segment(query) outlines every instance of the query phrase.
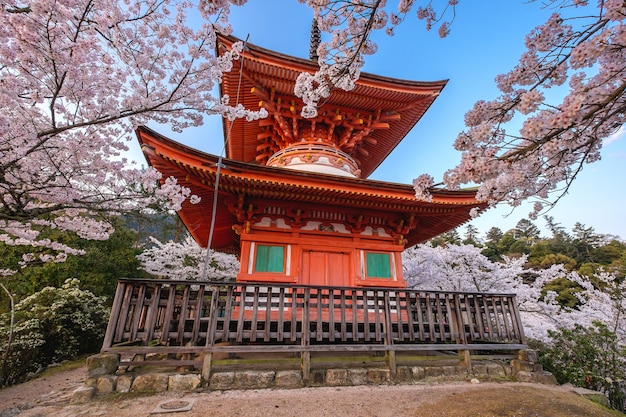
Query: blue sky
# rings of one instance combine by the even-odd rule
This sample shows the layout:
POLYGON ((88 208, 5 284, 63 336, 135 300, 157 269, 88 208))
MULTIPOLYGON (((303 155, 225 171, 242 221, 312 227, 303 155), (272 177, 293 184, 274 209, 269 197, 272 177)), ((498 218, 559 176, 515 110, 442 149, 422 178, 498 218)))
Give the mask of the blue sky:
MULTIPOLYGON (((426 32, 423 22, 417 20, 413 12, 399 28, 393 38, 379 32, 374 38, 380 47, 377 54, 367 57, 364 71, 390 77, 426 81, 449 79, 448 85, 419 123, 370 178, 389 182, 408 183, 421 174, 428 173, 440 182, 445 171, 455 166, 460 161, 460 154, 451 147, 457 135, 464 127, 464 115, 476 101, 494 99, 498 94, 494 81, 495 76, 513 68, 524 49, 524 37, 534 27, 544 22, 554 10, 541 8, 541 2, 529 3, 525 0, 478 1, 460 0, 450 36, 440 40, 436 31, 426 32)), ((568 193, 548 214, 569 231, 577 221, 591 227, 599 233, 616 235, 626 238, 625 188, 621 182, 626 174, 626 133, 604 144, 601 161, 585 166, 568 193)), ((295 0, 249 0, 245 6, 232 8, 231 20, 235 36, 244 39, 248 36, 251 43, 289 55, 308 57, 312 11, 295 0)), ((171 134, 160 127, 155 128, 178 141, 214 154, 221 154, 223 145, 221 119, 212 116, 202 128, 189 130, 181 134, 171 134)), ((516 208, 512 213, 508 205, 489 210, 471 222, 483 233, 495 226, 508 231, 531 210, 529 205, 516 208)), ((542 218, 533 222, 541 228, 546 225, 542 218)))

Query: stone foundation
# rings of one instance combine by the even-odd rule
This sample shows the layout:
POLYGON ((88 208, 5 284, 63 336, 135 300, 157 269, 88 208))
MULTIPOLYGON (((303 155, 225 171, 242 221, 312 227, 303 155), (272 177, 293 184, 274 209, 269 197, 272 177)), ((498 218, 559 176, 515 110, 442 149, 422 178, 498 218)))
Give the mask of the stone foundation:
POLYGON ((158 372, 113 374, 103 374, 101 369, 117 369, 110 361, 119 363, 119 356, 110 356, 95 358, 88 361, 88 378, 84 387, 77 391, 75 402, 85 401, 96 395, 104 395, 114 393, 175 391, 188 392, 201 389, 216 390, 274 389, 291 389, 312 386, 388 385, 393 384, 415 384, 438 381, 503 380, 513 380, 555 385, 556 381, 552 374, 543 370, 537 362, 537 353, 533 351, 522 351, 509 364, 495 361, 473 361, 471 368, 459 365, 455 366, 398 366, 394 376, 389 368, 369 367, 354 367, 347 369, 312 369, 309 381, 304 381, 299 370, 262 371, 248 370, 239 370, 213 373, 208 383, 203 385, 200 373, 176 373, 158 372))

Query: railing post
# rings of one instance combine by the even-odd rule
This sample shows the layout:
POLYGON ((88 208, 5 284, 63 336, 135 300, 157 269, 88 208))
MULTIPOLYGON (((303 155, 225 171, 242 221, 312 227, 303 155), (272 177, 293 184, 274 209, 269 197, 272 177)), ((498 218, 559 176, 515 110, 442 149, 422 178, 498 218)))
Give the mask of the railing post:
POLYGON ((118 281, 115 295, 107 328, 103 342, 102 350, 112 347, 114 336, 118 322, 121 310, 122 302, 124 298, 125 288, 125 283, 118 281))
POLYGON ((513 312, 514 316, 515 331, 517 338, 521 344, 526 344, 526 341, 523 326, 521 320, 517 303, 515 295, 510 295, 509 300, 510 306, 513 312))
MULTIPOLYGON (((211 286, 211 303, 209 313, 209 321, 207 330, 206 347, 213 347, 215 343, 215 334, 217 326, 219 293, 219 287, 215 286, 211 286)), ((206 385, 209 383, 211 374, 213 351, 207 351, 204 356, 201 377, 202 375, 203 384, 206 385)))
POLYGON ((202 316, 203 311, 204 291, 205 287, 201 284, 198 289, 196 297, 195 310, 195 319, 193 323, 192 333, 191 337, 192 345, 197 345, 199 332, 200 332, 200 327, 202 316))
POLYGON ((211 352, 206 352, 203 358, 203 362, 201 374, 203 385, 206 386, 209 384, 211 372, 212 364, 212 359, 213 353, 211 352))
POLYGON ((148 308, 148 311, 146 317, 145 328, 146 332, 145 336, 144 343, 147 344, 155 337, 155 330, 157 325, 156 321, 159 313, 159 306, 162 288, 162 284, 154 284, 152 294, 151 293, 152 300, 148 308))
POLYGON ((301 364, 303 381, 305 385, 308 385, 310 380, 310 351, 305 349, 310 345, 310 288, 304 288, 302 318, 302 330, 301 345, 304 349, 301 352, 301 364))
MULTIPOLYGON (((457 332, 456 343, 459 344, 467 344, 467 335, 465 331, 465 327, 463 317, 463 313, 461 309, 461 298, 459 294, 455 294, 453 300, 454 298, 454 315, 456 323, 457 332)), ((470 350, 465 349, 463 350, 458 350, 458 354, 459 360, 461 366, 465 366, 470 373, 472 368, 470 350)), ((467 308, 468 306, 467 302, 467 298, 465 298, 466 312, 465 314, 469 315, 470 313, 467 308)))
POLYGON ((170 334, 170 325, 173 318, 174 308, 176 293, 176 286, 171 284, 170 283, 168 298, 164 314, 164 318, 162 327, 162 331, 160 341, 163 345, 168 344, 170 334))
MULTIPOLYGON (((389 347, 393 346, 393 333, 391 317, 389 292, 385 290, 384 295, 383 318, 384 344, 389 347)), ((396 380, 395 379, 397 372, 396 351, 392 349, 387 349, 385 353, 387 361, 388 367, 390 368, 391 374, 392 379, 396 380)))

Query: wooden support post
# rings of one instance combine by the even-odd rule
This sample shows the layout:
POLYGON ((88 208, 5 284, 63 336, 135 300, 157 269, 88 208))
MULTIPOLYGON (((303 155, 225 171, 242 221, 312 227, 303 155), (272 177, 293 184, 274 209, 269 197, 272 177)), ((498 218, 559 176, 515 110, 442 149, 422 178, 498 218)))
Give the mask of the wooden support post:
POLYGON ((212 359, 213 353, 211 352, 206 352, 204 355, 201 375, 203 386, 207 387, 210 381, 210 380, 212 364, 212 359))
MULTIPOLYGON (((310 289, 305 287, 304 291, 302 319, 302 326, 301 347, 308 347, 310 343, 310 289)), ((311 352, 307 350, 301 352, 301 365, 303 382, 305 386, 309 385, 310 378, 311 352)), ((319 308, 319 301, 318 303, 318 310, 319 308)))
POLYGON ((396 351, 394 350, 390 350, 386 352, 386 360, 389 368, 391 372, 391 376, 393 380, 395 380, 397 373, 396 351))
MULTIPOLYGON (((209 321, 207 330, 206 347, 213 347, 215 344, 215 334, 217 329, 218 311, 219 287, 213 285, 210 290, 211 292, 211 301, 209 313, 209 321)), ((209 384, 211 373, 213 352, 206 352, 203 360, 202 373, 202 381, 205 386, 209 384)))
POLYGON ((461 366, 465 366, 468 370, 468 372, 471 372, 472 368, 470 352, 470 350, 459 350, 458 353, 460 364, 461 366))
POLYGON ((310 377, 311 353, 308 351, 305 351, 301 352, 301 364, 302 376, 305 387, 309 385, 310 377))
MULTIPOLYGON (((464 314, 469 318, 471 313, 469 310, 469 304, 467 299, 465 299, 465 309, 463 314, 461 298, 458 294, 454 294, 454 310, 455 312, 453 316, 456 323, 454 326, 456 334, 456 344, 466 344, 470 338, 466 332, 464 321, 464 314)), ((461 366, 465 366, 470 374, 472 370, 470 351, 466 349, 464 350, 458 350, 459 361, 461 366)), ((469 327, 471 331, 471 326, 469 326, 469 327)))
MULTIPOLYGON (((384 296, 383 323, 384 337, 384 341, 385 345, 389 346, 393 346, 393 331, 391 317, 389 293, 385 292, 384 296)), ((397 372, 396 354, 395 350, 387 350, 385 354, 387 363, 390 370, 392 379, 395 380, 397 372)))

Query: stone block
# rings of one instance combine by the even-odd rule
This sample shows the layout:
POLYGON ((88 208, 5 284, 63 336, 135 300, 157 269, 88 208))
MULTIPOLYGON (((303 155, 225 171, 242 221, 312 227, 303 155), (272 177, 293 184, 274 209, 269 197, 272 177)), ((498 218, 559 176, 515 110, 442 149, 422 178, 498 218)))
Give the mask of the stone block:
POLYGON ((458 365, 456 366, 455 367, 455 371, 456 375, 462 377, 466 377, 468 374, 468 366, 458 365))
POLYGON ((535 368, 535 364, 531 362, 521 360, 517 359, 511 359, 510 364, 513 369, 513 373, 515 374, 520 371, 531 372, 533 372, 535 368))
POLYGON ((96 391, 95 387, 82 386, 73 391, 70 401, 71 404, 80 404, 88 402, 94 397, 96 391))
POLYGON ((533 372, 523 371, 519 371, 515 374, 515 378, 516 378, 518 382, 536 382, 536 376, 533 372))
POLYGON ((296 370, 277 371, 274 381, 274 386, 278 388, 299 388, 303 386, 303 380, 301 372, 296 370))
POLYGON ((275 371, 242 371, 240 372, 235 372, 234 384, 234 388, 239 389, 262 389, 271 387, 275 377, 275 371))
POLYGON ((169 375, 162 373, 149 373, 136 376, 133 382, 131 387, 131 391, 136 392, 162 392, 167 391, 169 379, 169 375))
POLYGON ((392 381, 391 374, 391 370, 389 369, 377 368, 367 369, 367 379, 369 384, 388 384, 392 381))
POLYGON ((109 394, 114 392, 116 387, 117 377, 115 376, 105 375, 97 378, 97 382, 95 386, 98 395, 102 395, 109 394))
POLYGON ((179 391, 186 392, 193 391, 201 385, 202 380, 200 374, 177 374, 169 376, 168 385, 168 391, 179 391))
POLYGON ((536 378, 537 382, 546 385, 558 385, 557 381, 553 374, 547 371, 541 371, 535 373, 536 378))
POLYGON ((89 377, 85 379, 85 386, 90 387, 96 387, 98 379, 97 377, 89 377))
POLYGON ((120 375, 117 379, 116 388, 116 392, 123 393, 129 393, 134 379, 134 376, 130 375, 120 375))
POLYGON ((413 366, 415 367, 411 367, 412 380, 415 381, 420 381, 426 378, 425 369, 425 368, 417 366, 413 366))
POLYGON ((367 376, 367 370, 364 368, 355 368, 353 369, 348 369, 348 373, 347 376, 348 380, 348 384, 356 386, 363 385, 367 385, 368 381, 367 376))
POLYGON ((487 376, 488 374, 487 366, 483 364, 474 364, 472 367, 472 374, 476 376, 487 376))
POLYGON ((316 386, 323 386, 325 383, 325 378, 326 374, 324 370, 318 369, 314 370, 310 370, 310 378, 308 382, 309 385, 316 386))
POLYGON ((348 384, 348 373, 346 369, 328 369, 326 372, 326 384, 330 386, 340 386, 348 384))
POLYGON ((496 364, 489 364, 485 366, 487 367, 487 375, 491 377, 503 378, 507 376, 506 375, 504 368, 500 365, 496 364))
POLYGON ((524 361, 535 363, 539 362, 538 357, 538 351, 533 349, 527 349, 523 350, 519 350, 517 355, 517 359, 524 361))
POLYGON ((424 369, 426 378, 433 378, 442 377, 443 375, 443 371, 441 367, 425 367, 424 369))
POLYGON ((397 371, 395 381, 399 383, 408 383, 412 381, 412 375, 411 368, 406 366, 400 366, 402 367, 397 367, 397 371))
POLYGON ((234 389, 235 372, 219 372, 211 375, 209 383, 209 388, 212 390, 225 390, 234 389))
POLYGON ((119 366, 120 360, 120 355, 115 353, 102 353, 90 356, 86 359, 87 367, 88 377, 96 377, 102 375, 111 375, 115 374, 119 366))
POLYGON ((444 376, 448 377, 452 377, 456 376, 456 368, 453 366, 442 366, 441 369, 444 376))

